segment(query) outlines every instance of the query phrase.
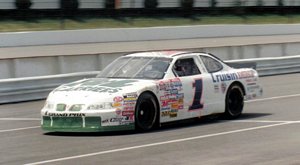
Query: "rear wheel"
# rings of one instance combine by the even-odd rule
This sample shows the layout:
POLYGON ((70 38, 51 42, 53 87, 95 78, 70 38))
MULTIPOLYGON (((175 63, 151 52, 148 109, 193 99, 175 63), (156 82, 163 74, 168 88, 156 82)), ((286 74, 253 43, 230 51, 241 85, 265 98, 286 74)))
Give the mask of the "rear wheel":
POLYGON ((147 131, 152 129, 155 125, 157 121, 157 105, 154 97, 149 93, 144 93, 140 95, 137 101, 137 103, 135 113, 135 121, 136 129, 142 131, 147 131))
POLYGON ((226 107, 225 112, 224 114, 225 118, 230 119, 234 119, 239 117, 242 113, 244 105, 244 94, 242 89, 240 85, 236 84, 233 84, 228 90, 227 94, 226 95, 226 107))

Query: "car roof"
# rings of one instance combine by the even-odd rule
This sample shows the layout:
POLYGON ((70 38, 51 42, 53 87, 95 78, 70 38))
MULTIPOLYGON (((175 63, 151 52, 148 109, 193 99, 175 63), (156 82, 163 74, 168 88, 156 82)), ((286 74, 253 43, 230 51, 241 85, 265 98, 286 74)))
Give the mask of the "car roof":
POLYGON ((127 56, 143 57, 167 57, 171 58, 178 55, 190 53, 191 52, 181 51, 155 51, 151 52, 142 52, 134 53, 126 55, 127 56))
POLYGON ((183 56, 195 54, 199 55, 212 57, 219 60, 219 61, 223 61, 221 59, 216 56, 213 55, 209 53, 199 52, 182 51, 178 51, 174 50, 176 51, 156 51, 142 52, 132 53, 124 56, 131 57, 158 57, 169 58, 173 58, 177 56, 183 56))

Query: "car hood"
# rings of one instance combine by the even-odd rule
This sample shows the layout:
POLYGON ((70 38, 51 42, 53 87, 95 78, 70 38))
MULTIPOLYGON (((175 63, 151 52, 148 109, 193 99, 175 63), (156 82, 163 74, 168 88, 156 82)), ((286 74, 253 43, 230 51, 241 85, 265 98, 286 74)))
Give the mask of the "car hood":
POLYGON ((149 87, 153 89, 153 86, 155 86, 155 80, 147 80, 125 79, 119 79, 97 78, 93 78, 91 79, 85 79, 70 83, 62 85, 52 91, 48 98, 55 102, 59 101, 63 101, 63 102, 67 101, 80 103, 81 102, 86 102, 84 103, 98 101, 110 102, 114 97, 118 96, 122 97, 127 94, 139 94, 140 91, 145 89, 149 87))

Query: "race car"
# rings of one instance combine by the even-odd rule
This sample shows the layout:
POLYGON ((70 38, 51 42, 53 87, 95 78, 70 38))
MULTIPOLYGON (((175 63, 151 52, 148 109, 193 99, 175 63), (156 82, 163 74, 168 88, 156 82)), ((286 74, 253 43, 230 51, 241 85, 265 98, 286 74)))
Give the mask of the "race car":
POLYGON ((215 56, 207 53, 172 51, 159 51, 155 52, 142 52, 126 55, 118 58, 105 68, 100 73, 96 78, 84 79, 74 82, 62 85, 52 91, 49 95, 41 112, 41 125, 43 129, 47 131, 64 132, 95 132, 125 130, 134 130, 147 131, 152 129, 165 123, 192 118, 198 118, 204 116, 216 114, 221 114, 230 119, 235 119, 241 115, 244 107, 244 100, 248 99, 252 99, 262 95, 262 88, 258 80, 258 73, 254 69, 248 68, 233 68, 215 56))

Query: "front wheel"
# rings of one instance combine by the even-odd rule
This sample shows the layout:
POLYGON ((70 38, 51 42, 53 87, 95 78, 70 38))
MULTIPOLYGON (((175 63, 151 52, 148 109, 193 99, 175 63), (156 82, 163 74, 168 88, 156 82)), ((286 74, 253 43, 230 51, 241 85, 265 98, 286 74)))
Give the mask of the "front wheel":
POLYGON ((150 130, 155 126, 157 119, 157 105, 155 101, 155 98, 149 93, 145 93, 141 94, 137 101, 137 103, 135 113, 135 121, 136 129, 142 131, 146 131, 150 130))
POLYGON ((242 113, 244 105, 244 96, 243 91, 240 85, 235 84, 231 86, 230 87, 226 95, 226 105, 225 112, 224 114, 225 118, 230 119, 234 119, 239 117, 242 113))

